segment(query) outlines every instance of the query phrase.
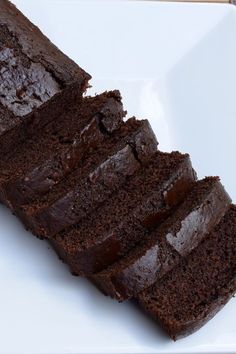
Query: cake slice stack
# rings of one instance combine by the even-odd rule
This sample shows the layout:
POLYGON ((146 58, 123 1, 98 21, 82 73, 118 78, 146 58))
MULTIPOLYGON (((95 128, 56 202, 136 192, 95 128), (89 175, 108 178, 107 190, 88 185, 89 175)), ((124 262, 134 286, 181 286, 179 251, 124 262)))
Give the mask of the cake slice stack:
POLYGON ((105 293, 121 301, 138 295, 142 290, 151 286, 161 278, 174 267, 193 250, 198 247, 202 240, 210 229, 221 219, 230 206, 231 200, 218 179, 212 177, 196 182, 193 187, 184 200, 176 210, 161 226, 154 230, 145 237, 139 246, 133 249, 124 257, 120 261, 115 263, 100 273, 93 275, 92 279, 105 293))
POLYGON ((156 283, 148 289, 139 294, 138 299, 141 305, 158 321, 174 340, 192 333, 201 327, 217 313, 228 301, 235 294, 236 283, 236 206, 231 206, 219 223, 212 230, 200 244, 188 257, 184 258, 176 268, 164 277, 161 281, 156 283))
POLYGON ((112 133, 118 129, 123 123, 124 112, 119 92, 109 92, 93 97, 86 98, 79 103, 72 104, 70 108, 66 112, 62 111, 55 121, 50 123, 41 131, 35 133, 23 143, 17 146, 15 150, 2 157, 0 164, 0 191, 1 201, 12 208, 16 209, 28 202, 33 202, 48 192, 66 176, 84 163, 88 154, 95 150, 98 145, 104 143, 112 133))
POLYGON ((148 162, 156 151, 157 147, 157 142, 154 134, 147 120, 138 121, 134 117, 121 124, 120 128, 113 132, 103 133, 105 138, 98 145, 98 138, 92 133, 90 145, 96 147, 90 150, 82 140, 82 145, 85 149, 88 155, 82 159, 75 170, 53 188, 45 195, 41 198, 39 197, 29 205, 25 205, 21 207, 21 218, 25 221, 25 225, 38 235, 49 238, 60 231, 78 222, 96 207, 102 203, 114 192, 122 186, 125 182, 148 162))
POLYGON ((99 208, 85 218, 81 224, 77 224, 72 227, 49 238, 50 241, 57 250, 62 258, 66 260, 74 274, 84 275, 88 275, 98 271, 109 265, 121 257, 144 238, 149 236, 145 230, 155 224, 160 224, 163 219, 167 217, 174 205, 180 202, 191 187, 195 179, 195 173, 192 168, 188 155, 183 155, 179 153, 166 154, 164 153, 156 153, 149 165, 141 169, 115 194, 110 198, 99 208), (174 201, 169 196, 176 194, 174 201))
POLYGON ((91 76, 62 53, 7 0, 0 0, 0 201, 10 208, 33 234, 49 242, 63 261, 67 263, 73 274, 87 276, 104 293, 120 301, 135 298, 144 309, 162 325, 174 340, 198 329, 220 309, 236 291, 236 209, 218 177, 208 177, 198 182, 189 155, 178 152, 169 153, 158 151, 158 142, 148 121, 134 118, 124 119, 126 114, 119 91, 115 90, 91 97, 82 97, 91 76))

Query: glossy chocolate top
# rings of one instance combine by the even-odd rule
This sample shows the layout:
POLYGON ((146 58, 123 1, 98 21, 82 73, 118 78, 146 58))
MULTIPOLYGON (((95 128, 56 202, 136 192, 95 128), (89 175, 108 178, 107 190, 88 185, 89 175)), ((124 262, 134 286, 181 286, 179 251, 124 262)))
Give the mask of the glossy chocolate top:
MULTIPOLYGON (((0 18, 1 34, 4 27, 9 35, 10 33, 22 54, 29 58, 32 62, 40 64, 45 67, 48 72, 60 82, 63 84, 71 83, 77 81, 77 80, 83 82, 91 77, 75 63, 64 54, 53 44, 52 44, 48 38, 44 36, 42 32, 34 25, 12 4, 7 0, 0 0, 0 10, 1 8, 0 18)), ((0 33, 1 42, 2 41, 2 37, 0 33)), ((5 42, 6 48, 8 43, 5 42)))
POLYGON ((82 93, 85 89, 90 76, 52 44, 40 31, 37 27, 32 24, 13 4, 6 0, 0 0, 0 92, 0 133, 3 133, 18 123, 18 119, 31 113, 58 93, 69 84, 75 83, 82 93))
POLYGON ((57 93, 60 91, 60 85, 44 67, 39 63, 30 62, 26 56, 20 55, 17 53, 12 42, 10 37, 6 48, 0 40, 0 103, 15 115, 21 117, 26 115, 42 104, 47 101, 57 93))

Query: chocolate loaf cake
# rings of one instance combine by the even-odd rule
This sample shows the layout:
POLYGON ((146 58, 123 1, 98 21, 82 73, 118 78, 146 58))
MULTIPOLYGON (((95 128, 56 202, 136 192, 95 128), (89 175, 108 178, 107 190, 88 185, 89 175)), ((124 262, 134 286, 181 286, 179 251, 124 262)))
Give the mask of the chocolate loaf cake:
POLYGON ((94 97, 83 97, 91 76, 64 54, 8 0, 0 0, 0 201, 10 208, 21 220, 27 229, 32 231, 39 238, 46 238, 56 251, 60 259, 68 265, 72 274, 86 276, 105 294, 119 301, 124 301, 133 297, 144 310, 160 323, 174 341, 196 331, 219 311, 236 292, 236 208, 217 177, 208 177, 198 182, 189 155, 178 152, 166 153, 158 151, 158 142, 148 121, 133 118, 124 121, 125 113, 119 91, 105 92, 94 97))
POLYGON ((100 208, 90 215, 81 223, 50 238, 50 241, 61 258, 70 265, 73 274, 88 275, 100 271, 121 257, 136 245, 140 240, 144 238, 144 229, 151 228, 159 223, 166 218, 172 208, 183 199, 188 190, 190 189, 196 177, 195 173, 192 168, 189 156, 174 152, 170 154, 166 153, 157 152, 149 165, 143 168, 126 183, 121 190, 104 203, 100 208))
POLYGON ((126 183, 127 179, 148 162, 157 150, 157 143, 156 138, 147 120, 138 121, 132 117, 119 128, 114 134, 110 134, 104 143, 100 144, 94 152, 84 159, 79 167, 52 189, 49 193, 39 200, 35 202, 23 207, 19 214, 25 225, 35 234, 40 237, 50 237, 69 226, 79 222, 79 221, 107 199, 112 193, 126 183))
POLYGON ((11 156, 7 155, 0 161, 0 198, 2 202, 11 207, 18 208, 20 205, 25 204, 45 194, 62 179, 77 167, 96 149, 99 144, 105 143, 112 133, 116 131, 123 124, 123 118, 125 115, 121 101, 121 97, 119 91, 111 91, 92 97, 84 98, 80 105, 76 104, 69 109, 46 127, 40 132, 20 145, 11 156))
POLYGON ((209 177, 195 183, 193 188, 181 204, 171 216, 162 225, 147 236, 144 231, 143 239, 147 242, 143 242, 134 249, 126 256, 103 271, 91 277, 92 281, 106 294, 120 301, 123 301, 138 294, 141 291, 149 287, 175 266, 199 244, 204 237, 222 217, 230 206, 231 201, 217 177, 209 177))
POLYGON ((30 21, 7 0, 0 0, 0 151, 2 156, 16 147, 17 144, 35 131, 49 122, 57 118, 58 114, 67 111, 69 101, 71 105, 75 100, 79 100, 87 87, 90 76, 52 44, 30 21))
POLYGON ((149 314, 155 318, 174 340, 190 334, 197 330, 213 317, 228 301, 236 293, 236 207, 232 205, 221 221, 198 247, 175 268, 158 282, 147 290, 143 291, 138 297, 139 302, 149 314))

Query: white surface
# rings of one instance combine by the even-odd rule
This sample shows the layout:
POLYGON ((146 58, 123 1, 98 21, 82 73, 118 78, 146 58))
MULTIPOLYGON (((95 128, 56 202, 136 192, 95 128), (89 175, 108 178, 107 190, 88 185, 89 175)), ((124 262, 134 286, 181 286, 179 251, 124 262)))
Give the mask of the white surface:
MULTIPOLYGON (((136 115, 149 118, 158 136, 162 150, 177 149, 191 153, 193 162, 200 175, 219 174, 228 190, 236 201, 234 154, 236 150, 235 129, 236 105, 234 100, 236 76, 235 66, 236 58, 236 16, 234 7, 221 5, 198 5, 162 4, 150 2, 91 2, 44 0, 39 2, 27 0, 14 0, 16 4, 36 23, 40 26, 49 37, 93 75, 94 88, 91 92, 117 88, 121 90, 130 115, 136 115)), ((176 343, 171 342, 156 325, 131 303, 119 304, 103 296, 87 281, 70 276, 66 267, 60 262, 45 243, 34 238, 23 230, 19 222, 5 209, 1 206, 0 215, 1 230, 0 245, 0 315, 0 353, 34 354, 119 353, 236 353, 235 324, 236 299, 232 300, 216 317, 197 333, 176 343)))

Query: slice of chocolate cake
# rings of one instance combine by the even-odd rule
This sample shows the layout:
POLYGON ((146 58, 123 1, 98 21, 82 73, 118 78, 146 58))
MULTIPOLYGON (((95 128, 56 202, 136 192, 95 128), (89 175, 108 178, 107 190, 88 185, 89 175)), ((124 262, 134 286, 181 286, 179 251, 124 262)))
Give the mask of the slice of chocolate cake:
POLYGON ((151 316, 155 318, 174 340, 183 337, 192 333, 200 328, 220 310, 236 292, 236 207, 232 206, 219 223, 198 247, 175 268, 153 286, 139 294, 138 298, 139 302, 151 316))
POLYGON ((121 97, 119 91, 111 91, 92 97, 84 98, 81 104, 76 104, 59 116, 56 120, 49 124, 42 131, 28 139, 17 148, 11 156, 7 155, 0 161, 0 198, 2 202, 11 207, 16 208, 45 194, 64 177, 83 163, 83 162, 100 144, 104 144, 117 129, 124 124, 122 119, 125 115, 121 101, 121 97))
POLYGON ((0 151, 2 156, 16 147, 18 143, 40 127, 57 118, 58 114, 68 111, 68 101, 70 106, 76 100, 80 99, 87 87, 90 76, 65 55, 44 36, 39 29, 35 26, 19 11, 8 0, 0 0, 0 151))
POLYGON ((143 242, 129 253, 126 257, 115 263, 105 270, 92 276, 92 281, 106 294, 120 301, 123 301, 131 297, 135 296, 141 291, 149 287, 180 262, 180 260, 192 251, 201 241, 204 237, 223 216, 230 205, 231 201, 217 177, 209 177, 196 183, 191 191, 185 199, 172 215, 162 225, 147 236, 144 231, 143 239, 147 242, 143 242))
POLYGON ((41 199, 37 199, 35 202, 23 207, 19 214, 24 223, 32 232, 41 237, 50 237, 69 226, 78 223, 79 221, 107 199, 112 193, 126 183, 127 179, 148 162, 157 150, 157 143, 156 138, 147 120, 139 121, 132 117, 119 128, 114 134, 110 134, 106 141, 98 146, 88 158, 83 160, 80 166, 70 174, 67 178, 63 180, 41 199))
POLYGON ((88 275, 100 271, 121 257, 131 249, 145 237, 144 230, 159 224, 162 220, 166 218, 172 208, 182 200, 191 187, 196 177, 191 165, 189 156, 174 152, 170 154, 166 153, 157 152, 149 165, 143 168, 130 179, 117 194, 114 195, 92 214, 87 217, 83 222, 50 238, 50 241, 61 258, 70 265, 71 269, 74 274, 88 275))

